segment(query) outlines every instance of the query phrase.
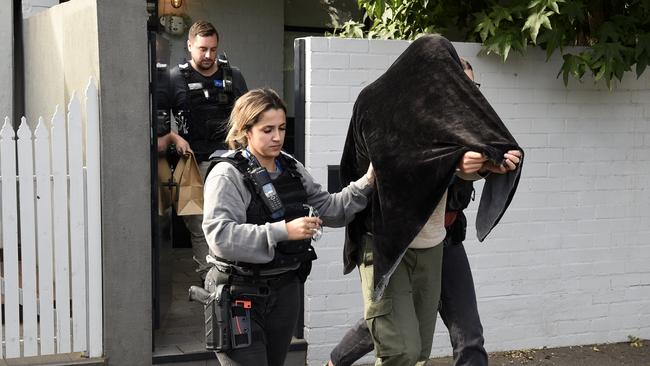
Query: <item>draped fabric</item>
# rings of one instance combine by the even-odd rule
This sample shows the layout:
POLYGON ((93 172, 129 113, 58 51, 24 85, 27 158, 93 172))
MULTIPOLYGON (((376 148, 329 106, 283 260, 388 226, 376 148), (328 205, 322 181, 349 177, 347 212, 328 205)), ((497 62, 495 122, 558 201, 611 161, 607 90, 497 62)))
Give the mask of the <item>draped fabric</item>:
MULTIPOLYGON (((355 103, 340 165, 343 187, 363 175, 372 161, 376 176, 376 189, 367 208, 356 216, 355 220, 347 226, 344 254, 345 273, 349 273, 359 263, 362 250, 362 236, 368 233, 373 236, 373 253, 375 297, 381 296, 391 274, 409 245, 425 224, 443 195, 462 156, 469 150, 484 153, 495 164, 503 164, 503 154, 509 150, 521 149, 496 113, 475 85, 465 74, 453 45, 445 37, 431 35, 416 39, 382 76, 362 90, 355 103)), ((477 236, 481 242, 499 221, 513 197, 520 177, 522 160, 517 170, 502 175, 490 174, 486 179, 476 220, 477 236)))

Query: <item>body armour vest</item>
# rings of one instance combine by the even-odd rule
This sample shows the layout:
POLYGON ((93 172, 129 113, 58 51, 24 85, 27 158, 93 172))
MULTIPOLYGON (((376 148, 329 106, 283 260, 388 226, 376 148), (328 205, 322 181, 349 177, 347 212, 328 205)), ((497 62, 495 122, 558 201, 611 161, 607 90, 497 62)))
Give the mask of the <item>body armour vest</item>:
POLYGON ((227 133, 227 121, 236 99, 232 88, 232 70, 228 64, 219 64, 219 70, 211 77, 207 78, 194 71, 188 63, 178 66, 185 81, 186 89, 185 110, 187 114, 186 123, 186 131, 182 131, 181 135, 188 141, 200 161, 206 160, 209 155, 216 150, 226 150, 227 146, 224 141, 227 133))
MULTIPOLYGON (((237 151, 232 157, 220 158, 212 158, 206 178, 211 169, 218 163, 223 161, 232 164, 243 174, 246 185, 251 194, 251 199, 246 212, 246 223, 259 225, 283 220, 290 221, 297 218, 307 216, 309 209, 303 206, 307 203, 307 194, 302 182, 301 177, 296 168, 296 161, 282 154, 277 158, 282 168, 282 172, 277 178, 273 180, 273 184, 285 208, 285 213, 283 217, 273 219, 269 210, 260 197, 261 192, 257 192, 248 172, 249 162, 243 155, 241 151, 237 151)), ((288 240, 277 243, 273 260, 264 264, 253 264, 238 262, 233 264, 237 266, 255 268, 261 270, 289 267, 315 260, 317 256, 311 244, 311 240, 288 240)))

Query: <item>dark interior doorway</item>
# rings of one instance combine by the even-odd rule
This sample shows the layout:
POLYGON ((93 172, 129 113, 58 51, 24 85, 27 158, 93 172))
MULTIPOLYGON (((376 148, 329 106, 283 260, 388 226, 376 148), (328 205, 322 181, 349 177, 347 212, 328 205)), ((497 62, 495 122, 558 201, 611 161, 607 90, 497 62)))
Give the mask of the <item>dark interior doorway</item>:
MULTIPOLYGON (((214 353, 205 351, 204 337, 203 306, 197 303, 192 303, 187 300, 187 291, 190 285, 200 285, 200 276, 194 272, 195 264, 192 258, 192 252, 189 234, 181 218, 177 216, 172 207, 163 209, 159 208, 161 201, 169 201, 172 197, 162 197, 160 188, 169 187, 171 182, 159 178, 159 168, 173 170, 177 158, 171 153, 158 151, 157 138, 161 121, 169 111, 159 110, 157 100, 158 92, 166 87, 166 75, 176 60, 171 60, 168 39, 162 36, 157 0, 146 0, 149 14, 148 24, 150 93, 151 116, 150 120, 151 140, 151 178, 152 193, 151 198, 152 246, 152 297, 153 307, 152 322, 154 331, 152 348, 154 356, 152 362, 156 364, 215 359, 214 353)), ((296 144, 296 131, 294 117, 288 116, 287 120, 288 128, 284 150, 294 155, 296 144)), ((303 339, 303 324, 302 319, 297 325, 295 335, 296 339, 303 339)), ((306 351, 306 344, 303 340, 292 345, 293 350, 306 351)))

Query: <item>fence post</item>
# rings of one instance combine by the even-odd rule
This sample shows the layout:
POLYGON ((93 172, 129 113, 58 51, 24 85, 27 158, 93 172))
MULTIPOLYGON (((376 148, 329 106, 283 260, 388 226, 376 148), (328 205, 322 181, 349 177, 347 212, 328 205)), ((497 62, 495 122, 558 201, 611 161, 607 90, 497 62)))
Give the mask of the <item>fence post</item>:
POLYGON ((24 116, 18 130, 18 157, 20 231, 22 282, 23 328, 23 356, 36 356, 38 352, 37 300, 36 287, 37 281, 36 274, 37 270, 36 265, 37 258, 35 230, 36 224, 35 218, 34 173, 34 166, 32 134, 24 116))
POLYGON ((68 108, 68 144, 69 150, 68 161, 70 192, 69 202, 70 222, 71 277, 72 315, 72 322, 73 352, 86 352, 87 338, 86 279, 86 243, 85 239, 83 161, 82 127, 80 102, 76 92, 73 92, 68 108))
POLYGON ((4 278, 5 316, 5 334, 6 358, 20 357, 19 294, 18 261, 18 227, 17 204, 16 169, 15 134, 9 118, 5 118, 5 122, 0 133, 0 170, 2 185, 2 222, 4 278))
POLYGON ((57 353, 71 353, 70 320, 70 309, 69 262, 68 219, 68 190, 66 164, 67 142, 66 138, 65 119, 58 107, 52 119, 52 140, 52 170, 53 182, 54 246, 56 321, 57 353))
POLYGON ((52 183, 50 179, 51 165, 51 156, 49 128, 41 116, 34 132, 35 138, 34 142, 36 178, 37 212, 37 229, 39 280, 39 306, 40 328, 40 355, 55 354, 54 341, 54 332, 53 281, 54 277, 53 262, 53 240, 52 209, 52 183))
POLYGON ((89 274, 88 287, 89 301, 88 305, 89 341, 89 357, 100 357, 103 353, 103 293, 102 268, 101 213, 100 159, 100 152, 99 99, 97 87, 91 77, 86 90, 86 155, 88 226, 88 264, 89 274))

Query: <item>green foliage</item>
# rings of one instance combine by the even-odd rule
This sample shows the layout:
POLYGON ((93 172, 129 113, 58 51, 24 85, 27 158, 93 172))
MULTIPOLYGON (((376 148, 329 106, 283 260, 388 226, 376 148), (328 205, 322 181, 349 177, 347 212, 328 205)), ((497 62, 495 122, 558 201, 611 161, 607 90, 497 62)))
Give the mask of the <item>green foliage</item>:
POLYGON ((427 33, 440 33, 453 40, 478 41, 483 44, 482 53, 499 55, 505 61, 512 51, 523 53, 529 45, 544 49, 548 59, 557 51, 562 55, 564 61, 559 72, 566 85, 570 77, 580 80, 589 71, 596 80, 605 80, 609 88, 613 79, 621 80, 625 72, 631 71, 634 65, 637 78, 644 72, 650 62, 650 0, 623 1, 615 0, 432 0, 357 0, 359 6, 365 13, 363 23, 347 22, 335 32, 340 36, 391 39, 414 39, 427 33), (568 46, 583 46, 577 48, 568 46))

